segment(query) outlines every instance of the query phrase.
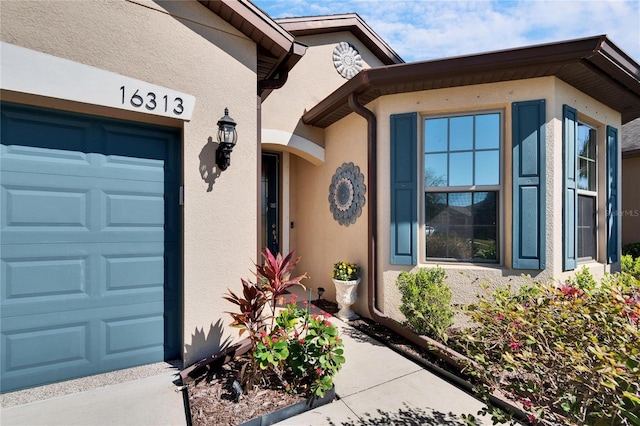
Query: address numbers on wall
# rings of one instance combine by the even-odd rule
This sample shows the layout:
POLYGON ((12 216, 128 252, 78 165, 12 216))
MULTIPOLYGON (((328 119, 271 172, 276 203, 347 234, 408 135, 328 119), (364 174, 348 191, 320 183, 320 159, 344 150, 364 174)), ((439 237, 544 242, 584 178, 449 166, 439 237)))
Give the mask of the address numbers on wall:
POLYGON ((126 105, 127 103, 136 108, 144 108, 149 111, 154 111, 158 108, 165 113, 172 113, 179 117, 184 111, 183 99, 180 97, 171 97, 166 94, 151 92, 152 91, 145 93, 139 89, 128 87, 124 85, 120 87, 122 105, 126 105))

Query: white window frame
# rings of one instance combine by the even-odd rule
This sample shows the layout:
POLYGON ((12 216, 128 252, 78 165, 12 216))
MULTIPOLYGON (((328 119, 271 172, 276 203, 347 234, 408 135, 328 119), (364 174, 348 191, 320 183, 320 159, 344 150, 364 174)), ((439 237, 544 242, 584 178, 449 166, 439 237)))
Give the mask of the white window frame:
POLYGON ((419 114, 419 129, 420 139, 418 156, 419 160, 419 204, 420 208, 419 223, 420 236, 419 241, 420 261, 426 263, 448 263, 454 265, 472 264, 486 266, 499 266, 504 264, 505 243, 504 238, 505 210, 505 168, 504 164, 505 152, 505 123, 508 118, 505 109, 473 110, 434 114, 419 114), (499 114, 499 141, 498 170, 499 185, 448 186, 427 188, 425 184, 425 120, 429 119, 462 117, 467 116, 485 115, 486 114, 499 114), (426 236, 426 218, 425 195, 427 193, 473 192, 496 192, 497 196, 496 216, 496 245, 497 257, 495 261, 468 260, 461 260, 450 258, 443 258, 427 257, 426 252, 427 245, 426 236))
MULTIPOLYGON (((593 229, 595 243, 594 252, 594 256, 578 257, 578 251, 580 244, 580 235, 579 231, 576 241, 576 259, 577 263, 582 264, 598 260, 599 256, 600 240, 598 211, 600 210, 600 202, 601 198, 598 196, 600 185, 599 181, 600 175, 600 166, 601 162, 599 149, 600 129, 596 126, 579 119, 578 126, 585 126, 595 132, 594 144, 594 157, 595 165, 594 169, 595 173, 593 180, 595 184, 595 190, 581 189, 578 185, 576 188, 577 196, 587 196, 594 199, 594 231, 593 229)), ((579 152, 576 146, 576 159, 579 171, 580 157, 579 152)), ((578 218, 580 214, 579 208, 580 203, 577 203, 576 206, 578 218)), ((576 229, 578 226, 578 221, 576 221, 576 229)))

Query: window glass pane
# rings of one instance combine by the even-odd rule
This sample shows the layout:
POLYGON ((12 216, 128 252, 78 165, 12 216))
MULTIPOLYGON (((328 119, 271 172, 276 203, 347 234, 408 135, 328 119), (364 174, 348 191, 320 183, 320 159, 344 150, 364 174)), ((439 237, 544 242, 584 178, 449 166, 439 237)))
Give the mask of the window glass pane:
POLYGON ((425 120, 425 152, 440 152, 447 151, 448 129, 448 118, 439 118, 437 119, 429 119, 425 120))
POLYGON ((483 115, 479 115, 475 117, 476 122, 475 123, 476 137, 475 149, 499 149, 500 133, 500 114, 485 114, 483 115))
POLYGON ((450 151, 470 150, 473 149, 473 116, 466 116, 462 117, 452 117, 450 120, 450 151))
POLYGON ((578 258, 596 258, 596 218, 595 209, 596 201, 595 197, 580 195, 578 195, 578 258))
POLYGON ((457 259, 464 260, 472 258, 473 230, 473 226, 452 226, 450 229, 447 244, 447 257, 457 259))
POLYGON ((447 258, 447 237, 446 228, 441 230, 436 229, 436 231, 431 233, 427 233, 426 240, 426 256, 432 258, 447 258))
POLYGON ((447 207, 447 193, 427 193, 425 196, 425 221, 427 225, 439 228, 447 223, 446 209, 447 207))
POLYGON ((425 230, 427 257, 434 258, 446 258, 462 260, 497 261, 497 192, 464 192, 462 193, 451 193, 425 194, 426 215, 425 230))
POLYGON ((479 151, 475 152, 475 174, 474 185, 499 185, 499 173, 500 169, 499 164, 499 150, 492 150, 490 151, 479 151))
POLYGON ((596 134, 595 130, 586 125, 579 123, 578 127, 577 148, 579 157, 584 157, 592 159, 595 159, 596 134))
POLYGON ((449 157, 449 168, 450 172, 449 179, 449 186, 469 186, 473 185, 473 152, 464 152, 462 153, 451 153, 449 157))
POLYGON ((477 192, 473 194, 473 199, 474 225, 492 226, 496 225, 497 192, 477 192))
POLYGON ((578 182, 577 180, 578 189, 580 189, 592 191, 596 191, 596 181, 595 177, 596 173, 596 165, 595 161, 590 160, 579 157, 578 162, 578 182))
POLYGON ((449 193, 449 205, 448 210, 449 220, 449 224, 453 226, 472 225, 473 223, 472 208, 472 193, 449 193))
POLYGON ((426 154, 424 167, 425 171, 424 183, 426 187, 441 187, 447 185, 447 153, 443 154, 426 154))
POLYGON ((473 259, 480 260, 488 260, 497 261, 497 248, 496 227, 480 226, 475 226, 473 233, 473 259))

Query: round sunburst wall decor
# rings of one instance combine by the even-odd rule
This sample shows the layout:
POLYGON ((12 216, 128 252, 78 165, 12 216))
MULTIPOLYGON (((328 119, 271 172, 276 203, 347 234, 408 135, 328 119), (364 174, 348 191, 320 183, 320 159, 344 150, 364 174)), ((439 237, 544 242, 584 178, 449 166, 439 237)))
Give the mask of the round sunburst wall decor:
POLYGON ((347 79, 350 79, 362 70, 362 60, 361 56, 354 46, 346 42, 341 42, 333 49, 333 59, 334 65, 338 73, 343 77, 347 79))
POLYGON ((364 176, 360 171, 359 167, 351 163, 344 163, 336 170, 329 188, 329 198, 330 209, 335 220, 345 226, 355 223, 357 218, 362 214, 362 208, 365 203, 365 197, 366 187, 364 184, 364 176))

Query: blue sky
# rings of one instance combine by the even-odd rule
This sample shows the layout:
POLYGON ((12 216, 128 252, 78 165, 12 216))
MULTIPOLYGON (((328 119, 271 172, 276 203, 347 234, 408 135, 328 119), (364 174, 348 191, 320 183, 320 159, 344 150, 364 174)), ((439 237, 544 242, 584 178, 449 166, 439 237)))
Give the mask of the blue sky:
POLYGON ((448 57, 607 34, 610 39, 636 61, 640 63, 640 0, 613 0, 551 1, 535 0, 513 1, 482 0, 470 1, 412 0, 253 0, 256 5, 273 18, 351 13, 355 12, 407 62, 448 57))

